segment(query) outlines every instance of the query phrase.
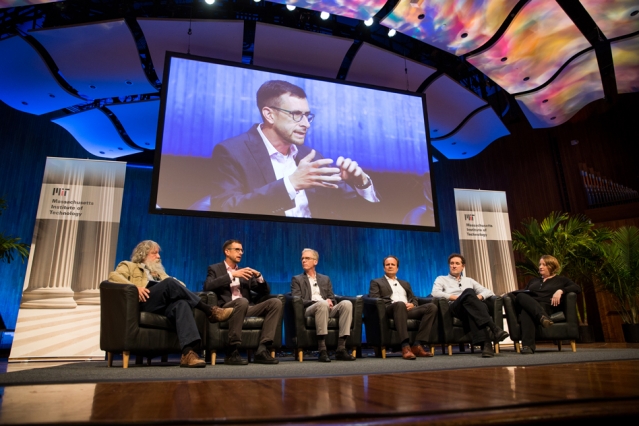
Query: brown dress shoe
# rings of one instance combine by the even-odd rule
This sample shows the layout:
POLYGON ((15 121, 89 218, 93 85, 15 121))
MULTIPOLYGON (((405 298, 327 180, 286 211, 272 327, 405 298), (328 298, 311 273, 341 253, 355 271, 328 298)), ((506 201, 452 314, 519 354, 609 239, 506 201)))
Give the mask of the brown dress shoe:
POLYGON ((191 350, 185 355, 181 355, 180 366, 182 368, 203 368, 206 366, 205 361, 200 358, 195 352, 191 350))
POLYGON ((545 315, 542 315, 541 319, 540 317, 540 324, 541 324, 543 328, 547 328, 553 325, 554 324, 552 320, 545 315))
POLYGON ((211 323, 221 322, 226 321, 232 314, 235 308, 220 308, 216 306, 211 306, 211 312, 208 318, 211 323))
POLYGON ((417 358, 416 357, 411 350, 412 349, 408 346, 403 346, 402 349, 402 358, 408 360, 414 360, 417 358))
POLYGON ((421 345, 417 345, 412 347, 411 348, 411 352, 417 357, 432 357, 433 355, 430 351, 426 351, 421 345))

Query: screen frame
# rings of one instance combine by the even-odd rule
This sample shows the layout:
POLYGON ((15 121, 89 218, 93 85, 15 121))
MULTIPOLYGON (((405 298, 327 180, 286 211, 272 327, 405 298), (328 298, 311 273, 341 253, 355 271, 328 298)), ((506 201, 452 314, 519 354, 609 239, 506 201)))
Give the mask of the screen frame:
POLYGON ((165 55, 163 81, 160 96, 160 106, 156 138, 149 209, 150 214, 231 219, 275 222, 296 223, 364 228, 404 230, 427 232, 440 232, 439 210, 432 157, 433 149, 430 136, 426 97, 425 93, 419 93, 372 85, 327 78, 306 74, 252 65, 176 52, 167 51, 165 55), (157 208, 157 203, 160 175, 168 86, 172 58, 178 58, 239 68, 280 74, 288 76, 301 78, 400 94, 420 98, 422 103, 423 110, 431 189, 433 208, 434 226, 428 226, 330 219, 289 217, 264 214, 256 214, 165 208, 157 208))

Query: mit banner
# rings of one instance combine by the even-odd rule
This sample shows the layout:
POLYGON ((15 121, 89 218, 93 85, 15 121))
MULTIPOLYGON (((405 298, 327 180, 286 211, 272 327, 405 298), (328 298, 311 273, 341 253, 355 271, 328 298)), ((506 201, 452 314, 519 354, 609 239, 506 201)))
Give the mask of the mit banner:
POLYGON ((23 292, 10 359, 15 360, 38 358, 63 358, 67 359, 105 357, 99 346, 99 283, 107 277, 115 262, 126 165, 122 162, 51 158, 47 158, 23 292))
POLYGON ((505 192, 461 189, 454 189, 460 249, 466 260, 465 274, 493 291, 497 295, 516 290, 516 276, 511 233, 505 192))

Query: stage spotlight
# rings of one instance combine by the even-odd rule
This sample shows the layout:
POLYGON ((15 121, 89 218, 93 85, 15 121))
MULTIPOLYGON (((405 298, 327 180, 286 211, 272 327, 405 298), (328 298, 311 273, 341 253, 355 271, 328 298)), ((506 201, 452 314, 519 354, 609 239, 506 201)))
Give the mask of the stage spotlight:
POLYGON ((325 20, 329 18, 330 14, 327 12, 321 12, 320 17, 323 20, 325 20))
POLYGON ((390 29, 388 32, 388 37, 392 37, 396 34, 396 30, 394 29, 390 29))
POLYGON ((286 5, 286 8, 290 11, 294 11, 296 8, 296 6, 292 5, 286 5))
POLYGON ((254 0, 255 3, 258 3, 262 0, 254 0))
POLYGON ((216 2, 214 1, 216 0, 205 0, 206 3, 210 5, 216 2))
POLYGON ((367 26, 371 26, 373 23, 373 19, 372 17, 364 21, 364 24, 367 26))

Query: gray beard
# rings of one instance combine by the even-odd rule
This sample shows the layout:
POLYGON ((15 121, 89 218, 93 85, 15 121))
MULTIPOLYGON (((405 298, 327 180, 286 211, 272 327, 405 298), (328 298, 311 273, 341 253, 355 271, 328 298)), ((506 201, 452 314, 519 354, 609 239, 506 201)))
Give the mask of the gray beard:
POLYGON ((146 265, 146 266, 153 276, 160 276, 164 274, 165 274, 165 269, 162 264, 160 260, 157 260, 157 261, 146 265))

